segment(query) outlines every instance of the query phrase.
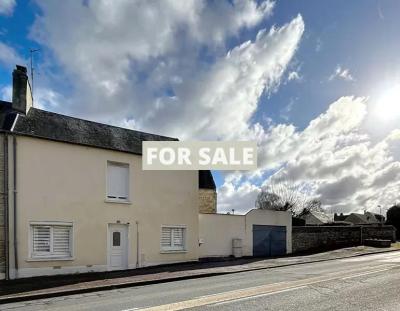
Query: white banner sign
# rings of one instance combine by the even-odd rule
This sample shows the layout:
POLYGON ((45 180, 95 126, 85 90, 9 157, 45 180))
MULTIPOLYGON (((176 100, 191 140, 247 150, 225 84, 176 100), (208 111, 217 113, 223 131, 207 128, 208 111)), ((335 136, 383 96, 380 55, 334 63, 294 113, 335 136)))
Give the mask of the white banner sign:
POLYGON ((227 141, 223 142, 213 141, 209 142, 205 141, 144 141, 142 148, 142 169, 145 170, 253 170, 257 169, 257 146, 256 142, 248 141, 227 141))

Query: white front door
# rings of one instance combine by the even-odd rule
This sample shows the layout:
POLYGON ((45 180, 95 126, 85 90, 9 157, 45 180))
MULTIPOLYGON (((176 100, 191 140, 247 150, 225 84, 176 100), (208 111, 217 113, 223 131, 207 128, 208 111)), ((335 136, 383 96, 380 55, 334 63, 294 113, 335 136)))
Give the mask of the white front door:
POLYGON ((128 268, 128 226, 119 224, 109 224, 108 251, 108 270, 120 270, 128 268))

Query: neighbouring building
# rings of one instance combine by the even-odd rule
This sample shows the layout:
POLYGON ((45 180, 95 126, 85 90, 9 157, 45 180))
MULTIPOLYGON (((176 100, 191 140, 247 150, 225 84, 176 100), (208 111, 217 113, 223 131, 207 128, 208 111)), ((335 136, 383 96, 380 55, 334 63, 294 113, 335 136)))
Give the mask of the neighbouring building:
POLYGON ((321 225, 328 224, 333 222, 333 218, 332 215, 330 215, 322 211, 311 211, 299 217, 305 221, 305 225, 321 225))
POLYGON ((217 213, 217 197, 216 186, 212 175, 209 170, 199 171, 199 213, 217 213))
POLYGON ((12 102, 0 101, 0 278, 11 279, 34 276, 129 269, 154 265, 192 261, 211 255, 228 256, 232 250, 242 248, 242 253, 236 250, 235 254, 254 255, 285 254, 291 251, 290 237, 291 231, 291 215, 285 212, 253 211, 244 216, 216 215, 217 193, 211 171, 142 171, 142 142, 149 140, 177 140, 173 138, 141 132, 98 123, 37 109, 33 105, 26 67, 17 66, 13 73, 13 91, 12 102))
POLYGON ((338 214, 334 213, 334 221, 337 222, 337 221, 346 222, 355 225, 372 225, 381 224, 385 223, 385 217, 381 215, 365 211, 364 214, 358 213, 351 213, 347 215, 343 214, 344 213, 338 214))

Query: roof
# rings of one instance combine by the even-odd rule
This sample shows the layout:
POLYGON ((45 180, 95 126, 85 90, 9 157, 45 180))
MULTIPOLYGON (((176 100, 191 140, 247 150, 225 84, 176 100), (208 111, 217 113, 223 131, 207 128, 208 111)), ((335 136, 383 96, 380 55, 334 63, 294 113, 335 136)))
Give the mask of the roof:
POLYGON ((334 216, 334 221, 343 221, 350 215, 346 215, 342 213, 340 215, 335 213, 334 216))
POLYGON ((332 215, 330 215, 322 211, 312 211, 311 214, 323 223, 333 222, 333 218, 332 215))
POLYGON ((371 215, 361 214, 356 213, 352 213, 347 217, 346 217, 345 221, 350 222, 351 222, 354 224, 368 224, 379 223, 375 216, 371 215))
POLYGON ((12 105, 10 102, 2 101, 0 99, 0 129, 3 130, 7 130, 11 129, 14 120, 17 113, 13 110, 12 105))
POLYGON ((216 187, 212 174, 209 170, 199 170, 199 188, 204 189, 211 189, 215 190, 216 188, 216 187))
POLYGON ((19 115, 12 132, 18 134, 32 136, 52 140, 101 148, 127 152, 135 154, 142 154, 142 141, 175 141, 178 139, 169 137, 158 135, 117 127, 63 115, 34 108, 31 107, 27 115, 19 115))
MULTIPOLYGON (((179 139, 170 137, 147 133, 104 124, 59 114, 38 109, 31 107, 27 115, 19 114, 12 130, 13 133, 23 135, 56 141, 82 145, 125 152, 142 155, 142 141, 176 141, 179 139)), ((0 101, 0 129, 10 131, 14 122, 17 113, 12 107, 11 102, 0 101)), ((216 189, 215 183, 212 175, 209 170, 199 171, 199 188, 206 189, 216 189)))
POLYGON ((306 224, 310 223, 317 224, 315 223, 324 224, 329 223, 333 221, 332 217, 333 216, 328 214, 323 211, 310 211, 310 212, 300 217, 301 218, 305 220, 306 220, 306 224), (314 219, 311 219, 311 217, 314 217, 314 219))

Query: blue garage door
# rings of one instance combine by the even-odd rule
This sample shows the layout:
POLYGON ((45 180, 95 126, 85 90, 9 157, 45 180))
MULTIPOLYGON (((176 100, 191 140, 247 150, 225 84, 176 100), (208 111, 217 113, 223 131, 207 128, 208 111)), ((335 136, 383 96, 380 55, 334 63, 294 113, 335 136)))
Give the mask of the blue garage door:
POLYGON ((286 227, 284 226, 253 225, 253 256, 258 257, 267 257, 285 255, 286 253, 286 227))

